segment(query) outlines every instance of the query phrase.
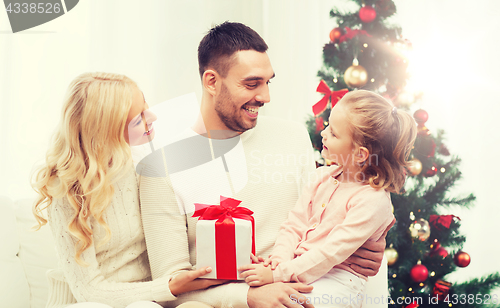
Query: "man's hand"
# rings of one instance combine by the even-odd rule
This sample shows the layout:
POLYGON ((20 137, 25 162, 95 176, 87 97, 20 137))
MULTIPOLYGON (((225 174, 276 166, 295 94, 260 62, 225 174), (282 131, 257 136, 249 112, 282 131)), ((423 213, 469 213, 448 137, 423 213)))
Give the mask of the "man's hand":
POLYGON ((209 267, 204 267, 196 270, 186 271, 182 272, 169 281, 169 286, 170 290, 173 295, 176 296, 182 293, 188 292, 190 291, 204 289, 214 285, 224 284, 228 280, 214 279, 205 279, 197 278, 211 272, 213 270, 209 267))
POLYGON ((383 234, 379 240, 375 242, 371 241, 366 242, 345 261, 350 264, 350 267, 356 272, 365 276, 375 276, 378 272, 382 262, 386 245, 385 237, 396 221, 397 220, 393 219, 392 223, 388 226, 383 234))
POLYGON ((241 271, 240 277, 245 278, 245 282, 250 286, 261 286, 265 284, 273 283, 273 272, 271 268, 263 265, 264 264, 249 264, 238 268, 238 271, 241 271))
POLYGON ((315 308, 311 303, 307 303, 307 299, 301 292, 307 293, 312 291, 313 287, 311 286, 300 283, 283 283, 279 282, 258 287, 250 287, 247 296, 247 303, 250 308, 268 308, 281 307, 298 308, 302 307, 309 308, 315 308))

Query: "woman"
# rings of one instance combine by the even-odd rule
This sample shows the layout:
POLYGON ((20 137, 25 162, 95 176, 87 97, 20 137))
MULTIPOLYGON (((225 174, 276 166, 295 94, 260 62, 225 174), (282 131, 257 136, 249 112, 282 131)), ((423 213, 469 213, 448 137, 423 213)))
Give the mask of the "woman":
POLYGON ((154 134, 152 124, 157 118, 149 111, 143 95, 134 81, 123 75, 104 73, 85 73, 74 79, 67 92, 63 109, 62 118, 52 144, 47 153, 45 165, 36 171, 32 186, 40 194, 34 206, 34 213, 39 223, 39 227, 47 223, 41 211, 46 209, 60 259, 60 269, 48 272, 50 288, 47 307, 58 307, 77 302, 97 302, 121 308, 138 301, 132 307, 160 306, 151 302, 172 300, 180 293, 204 288, 221 282, 213 280, 194 280, 212 270, 208 267, 193 271, 176 272, 152 281, 147 255, 139 208, 138 189, 136 175, 131 158, 130 145, 136 145, 150 141, 154 134))

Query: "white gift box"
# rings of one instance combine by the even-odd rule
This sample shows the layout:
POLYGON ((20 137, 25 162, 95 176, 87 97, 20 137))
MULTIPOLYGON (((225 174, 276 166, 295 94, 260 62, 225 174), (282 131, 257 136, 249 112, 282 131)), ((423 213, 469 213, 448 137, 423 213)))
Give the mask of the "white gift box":
POLYGON ((196 256, 197 260, 196 265, 197 269, 203 267, 208 266, 212 267, 213 271, 201 277, 203 278, 224 279, 234 279, 243 280, 239 275, 237 268, 251 263, 252 241, 252 225, 251 221, 237 218, 231 218, 234 222, 234 235, 228 233, 222 229, 218 229, 218 237, 216 238, 216 220, 198 220, 196 228, 196 256), (218 251, 216 240, 220 241, 218 251), (234 245, 231 244, 234 239, 234 245), (225 242, 230 244, 222 244, 225 242))

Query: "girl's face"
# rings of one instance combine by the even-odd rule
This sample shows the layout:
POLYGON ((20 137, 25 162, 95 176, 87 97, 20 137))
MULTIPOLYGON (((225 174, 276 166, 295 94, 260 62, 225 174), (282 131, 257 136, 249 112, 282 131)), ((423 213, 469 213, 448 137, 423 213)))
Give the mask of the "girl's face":
POLYGON ((353 142, 349 128, 349 124, 346 119, 346 110, 341 101, 332 108, 329 120, 329 125, 321 132, 323 147, 321 153, 322 157, 340 165, 347 166, 353 165, 354 159, 354 147, 353 142))
POLYGON ((157 118, 155 114, 148 109, 149 107, 145 101, 143 94, 136 86, 134 89, 132 105, 128 114, 127 120, 124 133, 125 140, 132 146, 135 146, 147 143, 153 139, 155 132, 152 124, 157 118))

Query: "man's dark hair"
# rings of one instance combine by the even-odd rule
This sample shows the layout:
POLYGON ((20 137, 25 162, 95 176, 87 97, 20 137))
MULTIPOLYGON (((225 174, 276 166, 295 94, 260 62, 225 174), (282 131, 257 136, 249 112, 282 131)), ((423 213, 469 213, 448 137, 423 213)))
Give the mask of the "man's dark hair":
POLYGON ((200 78, 202 77, 206 69, 210 66, 214 68, 222 77, 225 77, 232 63, 229 58, 236 52, 242 50, 254 50, 259 52, 263 52, 267 51, 268 47, 264 40, 260 36, 257 32, 244 24, 227 21, 212 28, 201 41, 198 48, 198 57, 200 78))

